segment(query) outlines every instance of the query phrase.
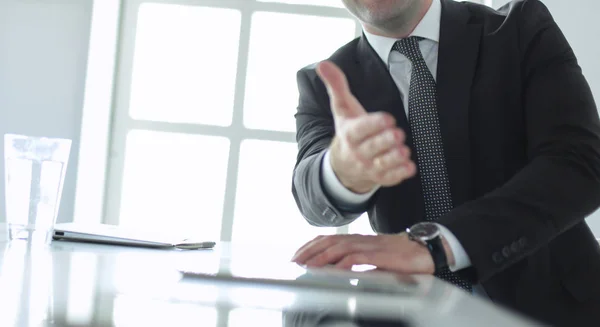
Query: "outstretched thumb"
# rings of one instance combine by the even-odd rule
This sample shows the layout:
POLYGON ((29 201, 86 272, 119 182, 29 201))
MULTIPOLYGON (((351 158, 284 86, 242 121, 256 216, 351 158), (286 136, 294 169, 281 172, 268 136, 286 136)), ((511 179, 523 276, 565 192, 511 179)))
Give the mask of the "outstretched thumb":
POLYGON ((331 103, 331 109, 335 117, 342 117, 349 118, 359 116, 365 113, 365 111, 351 92, 345 75, 339 67, 330 61, 324 61, 319 64, 317 68, 317 73, 327 88, 331 103))

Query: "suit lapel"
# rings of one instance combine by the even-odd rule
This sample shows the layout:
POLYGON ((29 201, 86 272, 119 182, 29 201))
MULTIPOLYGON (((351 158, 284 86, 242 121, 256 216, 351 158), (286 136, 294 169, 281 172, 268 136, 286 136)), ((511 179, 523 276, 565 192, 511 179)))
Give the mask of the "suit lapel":
POLYGON ((389 72, 386 64, 384 64, 363 35, 359 40, 357 62, 359 66, 357 79, 354 79, 354 94, 361 102, 367 111, 371 112, 382 111, 388 112, 395 117, 399 126, 404 129, 409 127, 405 112, 401 96, 399 91, 389 72))
POLYGON ((442 9, 437 77, 438 107, 442 135, 449 174, 454 205, 457 206, 471 199, 473 195, 469 130, 469 110, 472 81, 475 73, 482 26, 468 23, 469 13, 465 5, 451 0, 442 0, 442 9))

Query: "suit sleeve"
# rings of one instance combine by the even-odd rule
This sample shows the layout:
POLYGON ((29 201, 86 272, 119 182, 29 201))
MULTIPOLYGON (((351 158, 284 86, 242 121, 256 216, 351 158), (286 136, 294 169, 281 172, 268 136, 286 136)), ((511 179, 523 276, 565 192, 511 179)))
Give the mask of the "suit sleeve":
POLYGON ((316 73, 315 67, 311 66, 298 72, 297 77, 300 97, 298 109, 295 116, 297 129, 298 156, 293 175, 292 192, 297 205, 303 216, 311 225, 325 227, 335 227, 347 225, 359 217, 366 209, 369 204, 365 203, 364 208, 353 208, 353 210, 342 210, 325 191, 323 186, 322 163, 335 132, 334 121, 330 110, 328 97, 325 87, 316 73))
POLYGON ((470 258, 478 279, 483 282, 546 245, 559 235, 580 222, 596 210, 600 204, 600 125, 596 106, 589 86, 584 77, 571 48, 546 7, 537 0, 523 1, 520 10, 519 35, 522 63, 524 115, 526 122, 528 164, 506 184, 481 198, 455 209, 438 221, 451 230, 461 243, 470 258))

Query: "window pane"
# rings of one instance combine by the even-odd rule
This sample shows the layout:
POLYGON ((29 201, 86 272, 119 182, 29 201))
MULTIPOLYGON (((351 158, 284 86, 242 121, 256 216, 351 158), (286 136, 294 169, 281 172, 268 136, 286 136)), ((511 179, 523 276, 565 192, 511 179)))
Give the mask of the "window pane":
POLYGON ((348 234, 375 235, 377 234, 372 230, 372 228, 370 224, 368 215, 365 213, 360 217, 352 223, 349 226, 348 234))
POLYGON ((260 2, 280 3, 291 4, 308 5, 325 6, 343 8, 342 0, 257 0, 260 2))
POLYGON ((292 174, 297 153, 297 146, 293 143, 276 142, 272 141, 244 140, 241 145, 240 162, 235 212, 233 228, 233 241, 264 242, 270 244, 290 245, 294 247, 299 246, 320 234, 335 234, 335 228, 321 228, 310 226, 301 215, 296 205, 291 192, 292 174))
POLYGON ((133 119, 187 123, 198 123, 225 126, 231 124, 232 117, 241 15, 238 10, 211 8, 192 6, 146 3, 141 5, 139 10, 133 67, 130 104, 130 114, 133 119))
POLYGON ((356 26, 353 19, 323 17, 265 12, 258 12, 253 15, 249 55, 248 73, 247 77, 244 112, 244 123, 248 128, 284 131, 295 131, 294 115, 298 102, 298 94, 296 80, 296 72, 303 67, 327 58, 341 46, 354 38, 356 26))
POLYGON ((220 239, 220 229, 223 206, 229 150, 229 140, 222 137, 204 136, 136 130, 129 133, 127 140, 120 215, 119 223, 123 225, 183 233, 187 236, 199 237, 216 240, 220 239))

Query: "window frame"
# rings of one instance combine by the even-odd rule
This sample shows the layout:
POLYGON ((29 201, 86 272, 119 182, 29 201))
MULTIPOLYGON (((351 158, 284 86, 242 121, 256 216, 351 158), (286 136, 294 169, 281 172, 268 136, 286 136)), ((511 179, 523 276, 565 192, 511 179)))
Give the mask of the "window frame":
POLYGON ((77 175, 74 205, 74 222, 89 223, 99 223, 103 222, 109 151, 111 136, 111 121, 113 110, 113 99, 115 84, 115 75, 118 52, 119 32, 121 24, 122 0, 92 0, 92 12, 84 95, 78 154, 77 175))

